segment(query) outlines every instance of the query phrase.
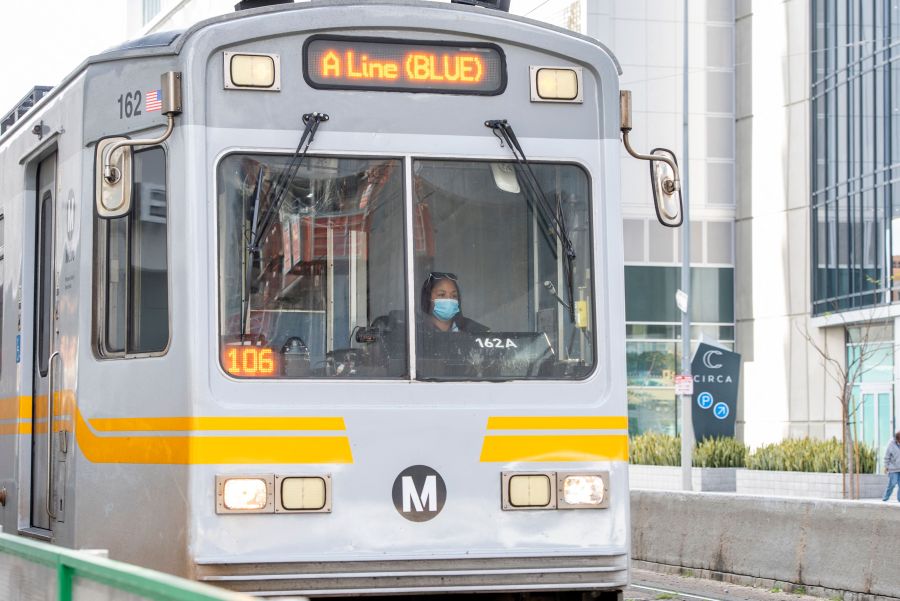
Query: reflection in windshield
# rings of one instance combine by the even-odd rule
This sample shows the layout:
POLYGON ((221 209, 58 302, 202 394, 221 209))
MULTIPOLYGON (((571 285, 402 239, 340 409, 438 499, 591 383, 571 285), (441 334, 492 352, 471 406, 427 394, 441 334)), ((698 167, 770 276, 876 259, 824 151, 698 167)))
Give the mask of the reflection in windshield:
POLYGON ((422 243, 416 245, 416 279, 420 283, 417 317, 417 378, 430 379, 580 378, 588 375, 593 365, 588 178, 580 168, 569 165, 532 164, 535 175, 554 208, 563 215, 577 257, 574 268, 574 323, 570 316, 567 302, 557 291, 566 289, 564 250, 560 240, 527 200, 510 164, 467 161, 415 161, 413 169, 416 213, 428 214, 431 226, 421 234, 422 243))
POLYGON ((290 160, 286 157, 231 155, 219 166, 220 265, 222 364, 227 373, 239 377, 401 377, 407 373, 407 352, 405 319, 402 172, 400 161, 384 159, 309 158, 290 183, 273 223, 255 251, 248 247, 254 225, 274 200, 272 192, 290 160))
POLYGON ((411 177, 414 196, 409 200, 413 280, 406 286, 406 234, 402 160, 310 157, 289 184, 272 224, 255 248, 250 242, 255 225, 273 202, 273 189, 285 172, 290 157, 237 154, 224 158, 218 169, 220 362, 227 374, 243 378, 405 378, 410 374, 409 339, 414 329, 416 346, 415 378, 426 380, 574 379, 586 377, 594 367, 590 249, 589 184, 586 172, 574 165, 531 164, 550 205, 564 218, 575 253, 573 311, 569 310, 563 243, 529 201, 510 162, 414 160, 411 177))

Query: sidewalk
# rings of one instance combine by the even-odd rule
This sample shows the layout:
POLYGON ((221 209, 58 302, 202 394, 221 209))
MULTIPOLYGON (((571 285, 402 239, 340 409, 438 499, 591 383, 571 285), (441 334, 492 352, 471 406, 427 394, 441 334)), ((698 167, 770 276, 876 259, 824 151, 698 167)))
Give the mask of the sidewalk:
POLYGON ((639 569, 632 569, 632 585, 625 590, 625 601, 659 601, 663 600, 682 601, 705 601, 709 600, 722 601, 822 601, 821 598, 799 593, 785 592, 776 587, 768 589, 744 586, 705 579, 665 574, 639 569))

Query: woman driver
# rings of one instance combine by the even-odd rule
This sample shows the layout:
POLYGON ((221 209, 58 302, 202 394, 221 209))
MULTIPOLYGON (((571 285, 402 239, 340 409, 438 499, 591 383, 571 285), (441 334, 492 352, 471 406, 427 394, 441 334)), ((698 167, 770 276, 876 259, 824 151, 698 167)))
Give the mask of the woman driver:
POLYGON ((458 282, 457 276, 451 273, 431 272, 424 283, 421 292, 421 310, 425 313, 422 321, 425 331, 481 333, 490 331, 487 327, 462 315, 461 310, 461 294, 458 282))

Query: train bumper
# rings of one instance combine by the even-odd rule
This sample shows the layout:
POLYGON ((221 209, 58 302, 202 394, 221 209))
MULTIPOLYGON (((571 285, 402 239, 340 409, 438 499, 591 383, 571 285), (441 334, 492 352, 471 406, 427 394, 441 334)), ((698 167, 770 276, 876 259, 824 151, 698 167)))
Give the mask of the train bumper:
POLYGON ((628 584, 628 556, 619 555, 398 560, 333 562, 202 564, 196 565, 196 578, 207 583, 257 596, 294 595, 325 596, 413 594, 463 592, 576 591, 619 589, 628 584))

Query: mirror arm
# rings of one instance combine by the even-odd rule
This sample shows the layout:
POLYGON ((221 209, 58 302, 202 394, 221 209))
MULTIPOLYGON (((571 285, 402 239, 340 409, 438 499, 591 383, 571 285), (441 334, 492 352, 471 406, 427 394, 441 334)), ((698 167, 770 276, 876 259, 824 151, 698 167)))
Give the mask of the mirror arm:
POLYGON ((635 158, 640 160, 655 161, 661 161, 665 163, 672 169, 673 175, 673 179, 666 178, 662 183, 665 194, 673 194, 681 189, 680 183, 679 170, 675 161, 666 156, 656 155, 647 155, 636 152, 631 146, 628 136, 632 128, 632 110, 631 91, 627 90, 620 90, 620 130, 623 135, 623 143, 628 153, 635 158))
POLYGON ((630 155, 640 160, 655 161, 661 161, 667 164, 673 171, 674 175, 674 179, 670 180, 667 178, 664 184, 667 188, 671 187, 671 190, 666 189, 667 194, 671 194, 680 189, 680 181, 678 168, 674 161, 668 157, 660 155, 647 155, 638 153, 631 147, 628 136, 631 128, 626 129, 623 125, 621 130, 623 137, 623 144, 630 155))
POLYGON ((174 114, 170 113, 166 115, 167 119, 167 126, 162 135, 156 138, 150 139, 122 140, 111 145, 104 151, 103 168, 103 176, 107 183, 113 185, 117 183, 121 177, 118 169, 111 162, 114 152, 124 147, 143 146, 151 146, 159 144, 166 140, 171 134, 174 128, 174 114))

